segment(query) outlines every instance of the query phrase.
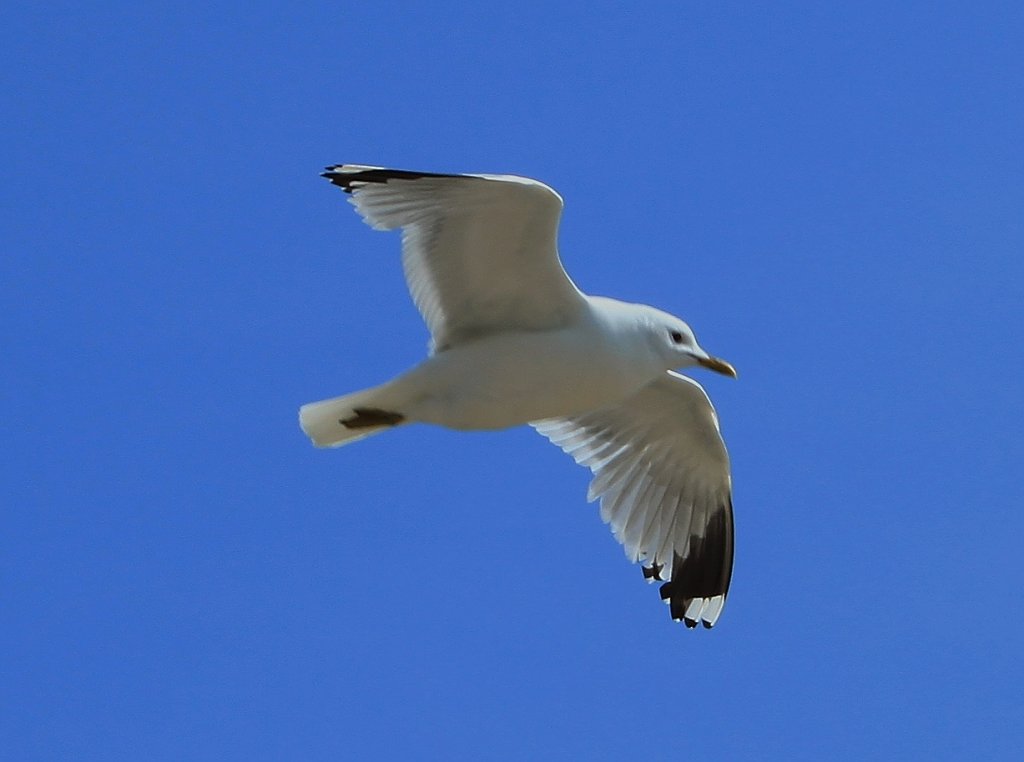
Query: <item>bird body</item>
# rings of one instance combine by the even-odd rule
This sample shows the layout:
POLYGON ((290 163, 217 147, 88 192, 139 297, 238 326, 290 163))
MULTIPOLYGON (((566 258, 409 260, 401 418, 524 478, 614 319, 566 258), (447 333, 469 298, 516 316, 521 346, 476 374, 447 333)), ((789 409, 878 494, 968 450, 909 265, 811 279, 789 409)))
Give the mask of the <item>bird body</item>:
MULTIPOLYGON (((584 310, 570 326, 545 331, 500 333, 483 337, 432 355, 417 366, 361 398, 361 405, 399 413, 408 422, 429 423, 460 430, 490 430, 507 428, 549 418, 575 414, 616 404, 667 370, 659 355, 647 340, 643 317, 649 308, 605 299, 604 306, 616 305, 622 313, 636 312, 636 320, 611 325, 591 309, 584 310)), ((329 408, 304 408, 303 427, 318 431, 325 429, 331 433, 315 442, 320 446, 344 444, 347 430, 338 424, 329 408), (320 422, 319 416, 329 416, 332 420, 320 422)))
POLYGON ((459 430, 494 430, 528 423, 595 473, 588 499, 601 499, 602 514, 632 560, 645 562, 645 578, 665 580, 661 593, 676 619, 712 626, 721 612, 731 577, 733 544, 730 467, 713 408, 699 384, 671 370, 699 365, 735 377, 733 367, 702 350, 686 322, 652 307, 582 294, 563 271, 554 245, 562 198, 538 181, 504 175, 443 175, 351 165, 329 167, 324 176, 350 193, 357 209, 374 228, 403 230, 403 264, 412 295, 432 332, 432 351, 422 363, 380 386, 302 406, 299 424, 317 446, 337 447, 406 423, 429 423, 459 430))

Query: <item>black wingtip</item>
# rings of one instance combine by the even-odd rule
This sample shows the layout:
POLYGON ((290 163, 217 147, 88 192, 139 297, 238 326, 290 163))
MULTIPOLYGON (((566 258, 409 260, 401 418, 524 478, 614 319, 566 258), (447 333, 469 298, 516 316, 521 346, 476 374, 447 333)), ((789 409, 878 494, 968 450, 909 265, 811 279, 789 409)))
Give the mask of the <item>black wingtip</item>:
POLYGON ((358 165, 339 165, 328 165, 320 175, 350 194, 355 189, 368 183, 384 184, 391 180, 415 180, 423 178, 446 178, 465 177, 462 175, 412 171, 372 167, 358 168, 358 165))
POLYGON ((319 175, 340 188, 347 193, 351 193, 352 189, 351 185, 353 181, 358 175, 358 173, 345 173, 338 171, 342 165, 329 166, 319 175))
POLYGON ((674 553, 671 579, 660 587, 661 598, 669 603, 672 619, 685 621, 687 627, 695 627, 699 620, 709 630, 713 623, 700 618, 685 617, 692 601, 702 599, 706 602, 713 598, 727 596, 732 572, 734 538, 731 500, 727 499, 711 513, 703 530, 703 536, 691 536, 685 555, 674 553))
POLYGON ((641 566, 642 572, 645 580, 652 581, 664 581, 664 577, 661 577, 662 564, 653 564, 649 567, 641 566))

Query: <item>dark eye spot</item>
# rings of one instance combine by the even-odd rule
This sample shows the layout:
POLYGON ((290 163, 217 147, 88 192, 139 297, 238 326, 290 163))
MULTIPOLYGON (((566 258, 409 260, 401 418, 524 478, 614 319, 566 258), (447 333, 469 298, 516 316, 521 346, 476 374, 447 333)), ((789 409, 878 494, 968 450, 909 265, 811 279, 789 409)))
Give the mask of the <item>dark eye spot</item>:
POLYGON ((683 341, 683 336, 681 332, 677 331, 671 331, 670 336, 673 342, 680 345, 683 341))

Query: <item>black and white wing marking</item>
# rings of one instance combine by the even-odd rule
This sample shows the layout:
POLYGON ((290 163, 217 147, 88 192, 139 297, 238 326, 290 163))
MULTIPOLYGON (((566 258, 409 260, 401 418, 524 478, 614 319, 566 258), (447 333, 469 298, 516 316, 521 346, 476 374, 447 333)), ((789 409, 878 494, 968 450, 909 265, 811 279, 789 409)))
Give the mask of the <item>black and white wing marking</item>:
POLYGON ((587 500, 600 499, 601 515, 632 560, 643 562, 645 578, 667 580, 661 587, 661 597, 670 604, 671 616, 693 628, 699 620, 708 629, 715 624, 725 603, 732 573, 734 538, 729 461, 713 407, 701 386, 687 377, 669 372, 617 406, 576 416, 532 423, 533 427, 594 473, 587 500))
POLYGON ((432 335, 434 352, 495 332, 542 330, 565 326, 585 305, 585 299, 565 272, 558 257, 556 239, 562 207, 561 196, 541 182, 513 175, 450 175, 387 169, 355 165, 329 166, 323 176, 350 194, 352 203, 368 224, 379 230, 402 229, 402 261, 409 290, 432 335))

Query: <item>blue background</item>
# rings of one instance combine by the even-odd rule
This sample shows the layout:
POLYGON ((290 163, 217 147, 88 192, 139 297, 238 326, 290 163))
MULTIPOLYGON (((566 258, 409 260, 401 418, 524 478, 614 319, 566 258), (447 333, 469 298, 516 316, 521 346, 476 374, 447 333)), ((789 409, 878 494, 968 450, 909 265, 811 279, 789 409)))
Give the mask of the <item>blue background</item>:
POLYGON ((1024 12, 1020 3, 219 3, 7 3, 0 26, 2 458, 0 755, 7 759, 719 759, 1014 758, 1024 743, 1020 377, 1024 225, 1024 12), (739 367, 739 381, 699 374, 717 406, 733 460, 738 547, 731 597, 715 630, 690 632, 674 622, 584 499, 589 474, 528 429, 472 435, 414 426, 337 451, 314 451, 296 425, 298 405, 380 382, 422 358, 428 337, 401 281, 397 236, 372 233, 317 171, 343 161, 442 171, 514 172, 546 180, 567 199, 560 244, 566 267, 584 290, 653 304, 687 318, 705 347, 739 367))

